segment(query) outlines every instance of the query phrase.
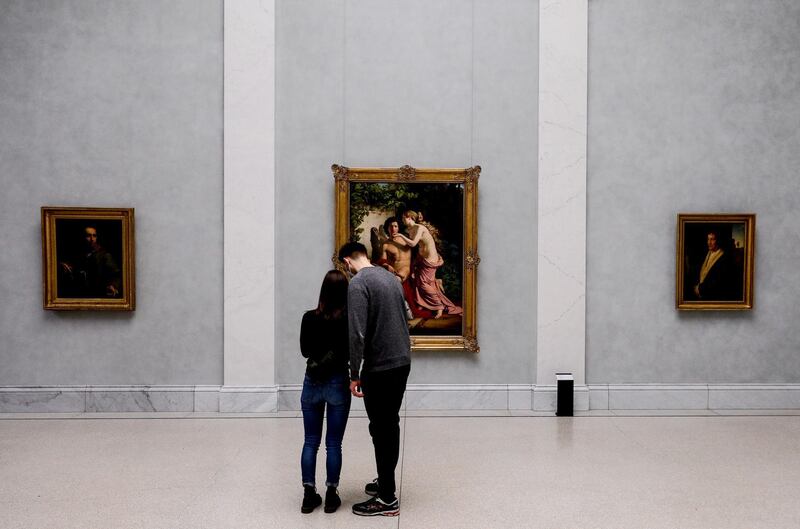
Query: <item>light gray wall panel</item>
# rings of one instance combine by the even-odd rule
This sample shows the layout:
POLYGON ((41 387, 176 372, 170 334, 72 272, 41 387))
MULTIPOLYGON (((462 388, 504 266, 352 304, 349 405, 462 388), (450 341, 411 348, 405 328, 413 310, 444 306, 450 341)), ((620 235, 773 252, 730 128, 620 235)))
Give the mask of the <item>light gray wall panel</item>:
MULTIPOLYGON (((503 1, 479 0, 475 2, 473 163, 482 165, 483 170, 479 186, 479 249, 482 260, 479 270, 479 335, 482 351, 469 376, 469 382, 481 382, 486 373, 486 383, 534 383, 536 379, 536 342, 538 171, 538 3, 525 0, 503 1)), ((448 366, 442 364, 433 376, 446 377, 448 366)))
POLYGON ((535 322, 537 145, 538 3, 530 0, 491 2, 484 0, 300 2, 278 1, 277 104, 278 251, 284 260, 278 268, 277 382, 298 383, 305 367, 299 352, 299 324, 302 311, 315 305, 322 276, 329 267, 333 232, 333 182, 329 167, 333 162, 354 166, 394 166, 407 163, 420 167, 462 167, 481 164, 479 246, 482 258, 479 274, 479 326, 480 354, 415 353, 411 383, 532 383, 535 373, 535 322))
POLYGON ((332 163, 341 163, 343 150, 343 60, 344 2, 325 0, 298 1, 278 0, 276 9, 276 242, 276 382, 284 384, 301 382, 305 366, 299 351, 299 328, 303 312, 316 306, 323 275, 332 267, 334 206, 333 197, 334 184, 330 167, 332 163))
POLYGON ((797 302, 800 280, 795 267, 800 258, 798 166, 800 161, 800 3, 784 1, 647 1, 602 0, 590 3, 588 202, 587 375, 589 383, 704 382, 800 382, 800 306, 797 302), (755 310, 748 313, 678 313, 674 307, 676 213, 680 212, 753 212, 757 214, 755 310))
POLYGON ((0 385, 165 384, 221 384, 222 378, 222 8, 219 0, 138 2, 120 1, 17 1, 0 4, 0 226, 0 385), (136 207, 137 309, 135 313, 56 313, 42 311, 39 207, 46 204, 136 207))
POLYGON ((470 156, 472 123, 472 2, 461 0, 349 0, 346 8, 345 65, 345 154, 348 164, 355 166, 399 166, 407 163, 421 167, 459 167, 468 162, 470 156))

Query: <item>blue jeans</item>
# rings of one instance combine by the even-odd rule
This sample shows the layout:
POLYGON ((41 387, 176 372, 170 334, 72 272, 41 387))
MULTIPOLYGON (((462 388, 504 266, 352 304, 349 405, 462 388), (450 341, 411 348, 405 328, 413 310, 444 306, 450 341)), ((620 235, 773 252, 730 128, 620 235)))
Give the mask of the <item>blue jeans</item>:
POLYGON ((327 456, 326 461, 327 478, 326 485, 338 487, 342 464, 342 442, 349 414, 351 402, 351 394, 349 390, 349 377, 343 373, 322 381, 311 380, 307 375, 304 381, 301 399, 305 436, 301 458, 302 484, 316 486, 315 473, 317 452, 321 443, 323 419, 327 403, 327 426, 325 442, 327 456))

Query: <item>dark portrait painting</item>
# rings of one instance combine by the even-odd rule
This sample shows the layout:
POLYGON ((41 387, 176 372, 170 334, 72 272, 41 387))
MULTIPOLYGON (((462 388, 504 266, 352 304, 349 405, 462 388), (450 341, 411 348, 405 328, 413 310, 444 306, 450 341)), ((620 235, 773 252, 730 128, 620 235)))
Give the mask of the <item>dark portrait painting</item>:
POLYGON ((752 308, 753 254, 755 215, 679 215, 678 228, 678 256, 677 305, 679 309, 726 310, 752 308))
POLYGON ((409 309, 409 328, 413 350, 458 351, 478 352, 477 331, 477 268, 480 262, 477 250, 477 189, 480 167, 461 169, 420 169, 407 166, 396 168, 350 168, 334 165, 333 170, 336 181, 336 248, 349 241, 359 242, 366 246, 371 264, 385 268, 397 278, 409 309))
POLYGON ((121 209, 99 208, 67 208, 45 207, 42 211, 45 309, 58 310, 134 310, 133 240, 133 210, 129 208, 121 209))
POLYGON ((122 221, 118 219, 108 220, 84 219, 56 219, 57 295, 61 298, 123 298, 123 289, 121 272, 122 242, 122 221))

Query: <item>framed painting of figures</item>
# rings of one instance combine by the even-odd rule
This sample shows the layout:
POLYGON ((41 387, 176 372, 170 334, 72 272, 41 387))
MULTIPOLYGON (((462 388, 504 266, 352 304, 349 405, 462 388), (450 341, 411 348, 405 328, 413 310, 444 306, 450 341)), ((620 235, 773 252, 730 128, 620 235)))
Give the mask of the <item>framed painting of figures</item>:
POLYGON ((680 310, 751 310, 753 305, 754 252, 755 238, 755 214, 679 214, 677 224, 676 295, 676 307, 680 310))
POLYGON ((44 310, 100 310, 131 311, 135 310, 134 235, 134 208, 42 207, 43 284, 44 310))
POLYGON ((477 248, 477 188, 481 167, 458 169, 418 169, 408 166, 397 168, 351 168, 335 165, 332 168, 336 184, 335 250, 348 241, 360 242, 366 246, 371 263, 392 272, 401 284, 412 315, 409 324, 413 350, 460 351, 478 352, 477 329, 477 268, 480 261, 477 248))

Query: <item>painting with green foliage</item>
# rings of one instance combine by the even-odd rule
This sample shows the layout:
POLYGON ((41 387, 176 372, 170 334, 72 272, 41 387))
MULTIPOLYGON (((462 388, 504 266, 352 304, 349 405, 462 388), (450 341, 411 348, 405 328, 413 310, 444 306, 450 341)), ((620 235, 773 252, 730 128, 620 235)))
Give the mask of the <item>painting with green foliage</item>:
POLYGON ((411 326, 412 334, 443 335, 460 334, 462 325, 464 188, 463 183, 350 182, 349 205, 350 240, 364 243, 373 263, 395 273, 402 285, 414 317, 411 326))

